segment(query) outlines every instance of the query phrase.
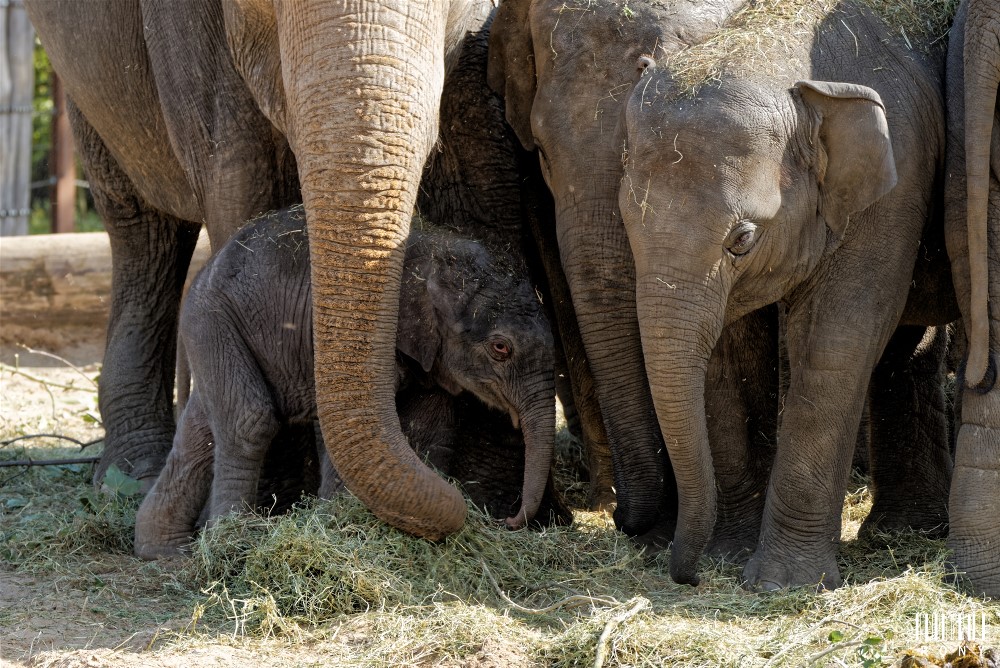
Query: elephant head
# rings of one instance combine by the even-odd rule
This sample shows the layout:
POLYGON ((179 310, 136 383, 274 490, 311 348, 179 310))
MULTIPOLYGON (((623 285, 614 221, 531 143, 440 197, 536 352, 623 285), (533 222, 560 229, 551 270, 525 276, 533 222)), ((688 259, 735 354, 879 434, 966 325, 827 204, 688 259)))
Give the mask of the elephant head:
POLYGON ((619 202, 636 263, 636 297, 647 369, 660 424, 676 476, 680 508, 673 546, 671 574, 678 582, 697 582, 696 563, 713 530, 716 502, 713 464, 708 442, 704 398, 707 363, 724 327, 751 311, 779 300, 804 282, 823 257, 839 245, 852 214, 866 208, 896 184, 896 174, 883 106, 876 91, 860 85, 812 81, 801 81, 791 89, 774 89, 743 81, 728 81, 722 86, 706 86, 696 95, 677 95, 668 74, 649 66, 633 89, 626 109, 627 155, 619 202))
POLYGON ((517 529, 533 519, 544 494, 554 450, 555 399, 553 345, 552 333, 533 288, 526 277, 526 269, 501 253, 490 253, 480 243, 448 235, 412 232, 407 254, 400 301, 400 323, 396 348, 439 385, 452 394, 470 392, 491 407, 509 414, 515 428, 521 428, 525 445, 524 476, 520 511, 505 521, 509 527, 517 529))
POLYGON ((461 494, 420 461, 406 442, 394 404, 395 337, 404 248, 423 166, 437 135, 439 102, 447 65, 468 29, 478 29, 492 8, 488 2, 469 0, 446 2, 417 1, 287 2, 280 0, 230 0, 224 3, 226 32, 234 62, 261 109, 287 139, 295 156, 309 227, 312 270, 317 410, 328 451, 346 486, 383 520, 412 533, 436 540, 462 527, 466 510, 461 494))

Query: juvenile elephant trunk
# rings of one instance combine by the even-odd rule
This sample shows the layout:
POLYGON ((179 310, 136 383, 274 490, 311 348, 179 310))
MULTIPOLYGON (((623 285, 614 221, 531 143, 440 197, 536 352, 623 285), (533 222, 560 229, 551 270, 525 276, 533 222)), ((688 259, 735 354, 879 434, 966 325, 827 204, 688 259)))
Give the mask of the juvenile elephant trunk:
POLYGON ((290 145, 295 153, 308 220, 312 270, 317 412, 331 459, 349 489, 378 516, 402 530, 435 540, 461 528, 467 508, 459 492, 425 466, 410 448, 402 432, 394 403, 394 351, 403 250, 423 164, 437 133, 437 107, 443 85, 446 21, 444 3, 408 1, 405 11, 371 2, 317 3, 275 2, 290 145))
POLYGON ((521 528, 534 518, 544 495, 553 459, 555 432, 555 401, 554 380, 550 377, 546 385, 521 406, 517 408, 525 444, 524 468, 521 506, 517 514, 505 520, 506 525, 513 529, 521 528))
POLYGON ((674 472, 678 493, 678 517, 672 546, 670 572, 676 583, 698 585, 697 562, 711 537, 716 517, 716 496, 715 475, 708 438, 704 394, 709 357, 721 333, 725 301, 704 285, 694 284, 683 285, 678 281, 664 281, 658 276, 639 278, 637 285, 637 304, 648 377, 659 424, 674 472), (664 294, 668 283, 669 294, 664 294))
MULTIPOLYGON (((987 379, 990 345, 988 247, 988 206, 991 164, 991 149, 997 145, 997 138, 993 138, 998 86, 1000 85, 1000 37, 985 29, 978 31, 968 29, 973 25, 990 26, 988 18, 974 15, 976 11, 987 12, 986 3, 971 3, 964 48, 965 97, 965 149, 966 153, 968 250, 971 279, 970 323, 968 329, 969 351, 966 369, 966 384, 970 387, 980 386, 987 379)), ((994 17, 993 24, 1000 24, 1000 17, 994 17)), ((993 156, 993 160, 1000 160, 1000 156, 993 156)))

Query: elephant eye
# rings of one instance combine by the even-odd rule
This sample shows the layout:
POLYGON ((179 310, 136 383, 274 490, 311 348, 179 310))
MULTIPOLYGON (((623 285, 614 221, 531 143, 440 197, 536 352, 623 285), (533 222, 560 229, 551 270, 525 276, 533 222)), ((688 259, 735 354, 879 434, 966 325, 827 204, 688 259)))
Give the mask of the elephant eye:
POLYGON ((492 340, 489 344, 489 350, 492 357, 499 361, 507 360, 511 354, 511 346, 506 340, 499 338, 492 340))
POLYGON ((735 256, 740 256, 745 254, 750 251, 753 246, 756 239, 756 225, 749 221, 741 221, 730 231, 725 244, 728 251, 735 256))

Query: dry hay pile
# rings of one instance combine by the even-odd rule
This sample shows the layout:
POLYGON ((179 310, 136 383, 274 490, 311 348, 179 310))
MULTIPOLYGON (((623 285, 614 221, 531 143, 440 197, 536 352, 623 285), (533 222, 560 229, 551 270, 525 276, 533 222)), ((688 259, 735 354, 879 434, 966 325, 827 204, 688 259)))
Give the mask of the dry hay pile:
MULTIPOLYGON (((949 585, 944 544, 918 535, 879 536, 871 542, 853 541, 842 547, 841 564, 848 586, 825 594, 802 589, 776 594, 755 594, 741 588, 739 566, 704 558, 699 588, 675 585, 668 577, 666 555, 647 556, 614 529, 606 514, 578 512, 575 526, 511 533, 472 506, 464 529, 438 544, 411 537, 381 523, 354 498, 344 497, 327 502, 312 501, 281 518, 230 516, 200 537, 194 552, 192 577, 208 595, 195 617, 249 636, 306 638, 319 643, 332 632, 352 639, 351 654, 339 658, 357 665, 408 665, 455 661, 474 654, 487 644, 517 649, 523 665, 569 666, 590 665, 672 666, 743 665, 825 665, 837 657, 854 666, 865 657, 879 656, 889 662, 914 646, 913 615, 931 610, 992 615, 1000 627, 1000 607, 968 598, 949 585)), ((870 499, 862 487, 847 502, 866 507, 870 499)), ((865 513, 849 509, 848 523, 865 513)))
MULTIPOLYGON (((799 44, 808 40, 832 12, 841 12, 834 20, 842 21, 849 28, 850 15, 842 0, 750 0, 747 6, 733 16, 726 26, 701 43, 667 56, 664 64, 681 89, 690 92, 707 82, 719 79, 723 71, 738 75, 780 74, 784 69, 783 64, 798 65, 799 44)), ((908 45, 943 44, 959 0, 855 0, 856 4, 869 8, 887 24, 891 33, 896 34, 908 45)))

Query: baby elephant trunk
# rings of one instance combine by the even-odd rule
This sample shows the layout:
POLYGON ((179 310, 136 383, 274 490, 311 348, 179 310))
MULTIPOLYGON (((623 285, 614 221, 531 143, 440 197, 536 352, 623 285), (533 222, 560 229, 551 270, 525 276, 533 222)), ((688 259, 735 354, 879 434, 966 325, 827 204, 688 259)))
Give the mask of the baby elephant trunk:
POLYGON ((510 529, 519 529, 535 518, 545 492, 553 459, 555 434, 555 400, 554 381, 550 374, 547 383, 540 383, 541 387, 535 392, 517 410, 525 446, 524 470, 521 505, 516 515, 506 518, 505 523, 510 529))

